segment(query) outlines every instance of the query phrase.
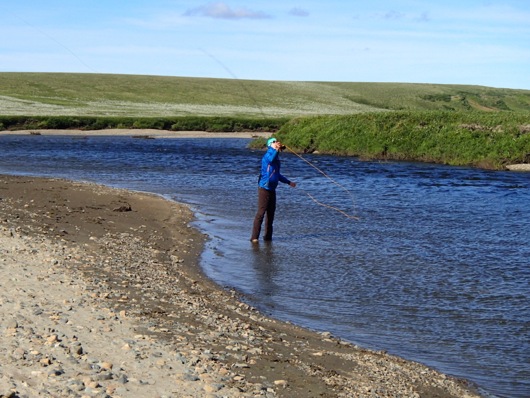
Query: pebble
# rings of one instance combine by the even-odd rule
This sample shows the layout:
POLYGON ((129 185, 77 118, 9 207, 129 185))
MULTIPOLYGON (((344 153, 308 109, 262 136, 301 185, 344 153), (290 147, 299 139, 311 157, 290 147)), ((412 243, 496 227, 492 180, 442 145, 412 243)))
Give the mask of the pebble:
MULTIPOLYGON (((101 231, 87 230, 86 244, 69 245, 76 234, 75 218, 85 209, 72 208, 60 191, 54 199, 55 204, 44 209, 24 199, 4 199, 0 208, 0 322, 0 355, 2 359, 0 378, 0 396, 24 397, 43 396, 131 398, 145 396, 161 397, 184 396, 192 398, 202 397, 275 398, 293 391, 293 396, 301 396, 289 374, 282 374, 281 370, 299 371, 300 380, 327 383, 332 387, 323 395, 363 396, 415 396, 412 386, 431 386, 438 391, 451 391, 454 396, 478 397, 462 390, 451 378, 444 378, 418 364, 401 362, 385 353, 374 353, 340 344, 329 332, 322 332, 316 339, 326 347, 339 346, 348 351, 340 355, 327 348, 310 348, 304 339, 292 338, 268 326, 279 322, 265 318, 252 307, 236 301, 237 293, 205 290, 201 277, 187 275, 187 254, 197 243, 187 238, 182 239, 181 246, 171 249, 173 259, 164 260, 163 235, 153 230, 143 237, 148 227, 138 227, 124 233, 110 231, 115 226, 103 209, 114 206, 97 197, 97 206, 102 208, 97 222, 101 231), (326 372, 323 362, 352 362, 351 372, 362 369, 362 377, 343 376, 338 372, 326 372), (275 358, 271 363, 280 373, 257 373, 264 357, 275 358), (70 217, 66 228, 54 226, 59 217, 70 217)), ((133 212, 114 213, 112 217, 141 216, 133 212)), ((68 184, 69 192, 76 189, 76 184, 68 184)))
POLYGON ((221 384, 206 384, 204 387, 204 391, 211 393, 217 392, 223 388, 224 386, 221 384))
POLYGON ((111 370, 113 368, 113 364, 109 362, 102 362, 100 366, 101 366, 102 369, 111 370))
POLYGON ((12 319, 7 322, 6 327, 8 329, 15 329, 19 327, 18 322, 14 319, 12 319))

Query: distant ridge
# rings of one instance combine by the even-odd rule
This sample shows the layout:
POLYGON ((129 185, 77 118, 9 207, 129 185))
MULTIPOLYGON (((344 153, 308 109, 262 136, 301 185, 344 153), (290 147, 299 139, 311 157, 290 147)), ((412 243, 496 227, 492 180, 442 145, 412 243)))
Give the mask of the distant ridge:
POLYGON ((501 89, 481 86, 402 83, 318 82, 271 81, 203 78, 106 74, 0 72, 0 115, 50 116, 54 115, 77 116, 125 116, 146 117, 197 116, 220 116, 285 117, 309 115, 337 115, 398 110, 441 110, 460 111, 475 110, 493 112, 503 111, 530 112, 530 90, 501 89))

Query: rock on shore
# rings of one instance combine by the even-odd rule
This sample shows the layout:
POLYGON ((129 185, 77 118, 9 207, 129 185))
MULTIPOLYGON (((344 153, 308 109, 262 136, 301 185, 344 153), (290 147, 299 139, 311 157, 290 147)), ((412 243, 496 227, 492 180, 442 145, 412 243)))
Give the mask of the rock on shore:
POLYGON ((526 172, 530 171, 530 164, 515 164, 511 165, 507 165, 506 168, 511 171, 515 171, 526 172))
POLYGON ((340 340, 328 333, 317 333, 268 318, 238 300, 236 292, 222 290, 201 274, 197 262, 205 237, 188 225, 193 216, 188 208, 156 196, 58 180, 0 176, 0 397, 357 397, 479 397, 470 385, 426 367, 382 352, 369 351, 340 340))

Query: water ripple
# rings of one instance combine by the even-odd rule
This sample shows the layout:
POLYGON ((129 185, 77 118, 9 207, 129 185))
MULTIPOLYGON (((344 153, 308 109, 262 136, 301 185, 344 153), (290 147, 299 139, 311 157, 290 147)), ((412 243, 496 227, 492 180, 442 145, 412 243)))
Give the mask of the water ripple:
POLYGON ((351 192, 351 196, 296 157, 288 154, 282 156, 283 173, 299 183, 299 190, 281 186, 278 192, 278 211, 275 223, 276 236, 273 244, 252 246, 248 240, 256 203, 256 178, 261 152, 246 149, 247 140, 171 140, 136 140, 125 137, 92 137, 83 139, 68 137, 0 136, 0 172, 61 177, 159 193, 193 205, 199 218, 197 224, 212 236, 202 257, 204 271, 221 285, 237 289, 265 313, 318 330, 328 330, 346 339, 370 348, 381 349, 436 367, 444 372, 473 380, 490 393, 505 397, 527 397, 530 390, 530 216, 530 175, 526 174, 397 162, 360 162, 350 157, 305 156, 351 192), (352 221, 309 200, 302 189, 323 202, 359 216, 359 221, 352 221))

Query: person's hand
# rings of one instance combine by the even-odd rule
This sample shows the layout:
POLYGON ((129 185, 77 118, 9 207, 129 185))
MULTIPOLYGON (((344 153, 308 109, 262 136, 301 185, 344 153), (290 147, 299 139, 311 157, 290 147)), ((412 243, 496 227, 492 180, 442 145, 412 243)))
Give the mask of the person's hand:
POLYGON ((281 149, 281 143, 279 141, 276 141, 271 145, 276 151, 280 151, 281 149))
POLYGON ((296 188, 296 183, 294 182, 290 182, 289 185, 294 188, 295 186, 296 188))

